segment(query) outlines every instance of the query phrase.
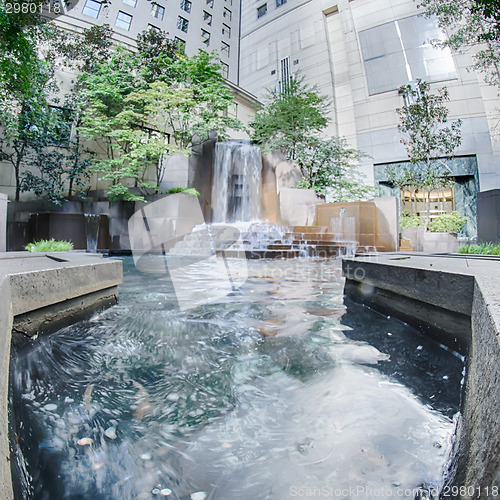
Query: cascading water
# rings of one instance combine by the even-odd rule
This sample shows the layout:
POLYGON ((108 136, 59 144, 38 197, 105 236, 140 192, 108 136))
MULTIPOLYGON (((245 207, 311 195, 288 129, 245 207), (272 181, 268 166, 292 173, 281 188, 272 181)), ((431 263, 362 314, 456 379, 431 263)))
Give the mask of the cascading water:
POLYGON ((213 222, 232 222, 258 220, 261 214, 262 157, 260 148, 251 144, 247 141, 230 141, 222 143, 217 143, 215 147, 214 173, 212 193, 213 203, 213 222))
POLYGON ((86 234, 86 238, 87 246, 86 251, 92 253, 96 253, 97 251, 99 232, 100 215, 92 214, 84 214, 85 222, 86 234))

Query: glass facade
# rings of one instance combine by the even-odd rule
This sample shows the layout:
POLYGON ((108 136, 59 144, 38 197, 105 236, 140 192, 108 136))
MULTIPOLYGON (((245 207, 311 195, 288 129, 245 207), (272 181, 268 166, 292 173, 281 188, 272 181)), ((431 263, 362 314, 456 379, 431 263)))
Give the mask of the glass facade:
POLYGON ((398 89, 402 85, 417 79, 421 79, 430 82, 448 80, 456 78, 456 71, 451 52, 448 48, 437 49, 432 46, 431 40, 442 39, 444 35, 439 28, 435 19, 418 16, 413 16, 384 24, 359 32, 359 36, 369 92, 370 95, 398 89))

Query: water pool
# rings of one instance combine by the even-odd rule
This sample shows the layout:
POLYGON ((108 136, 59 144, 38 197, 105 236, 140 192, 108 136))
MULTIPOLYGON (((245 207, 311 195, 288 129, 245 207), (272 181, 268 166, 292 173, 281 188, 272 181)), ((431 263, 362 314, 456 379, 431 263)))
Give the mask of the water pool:
MULTIPOLYGON (((142 274, 135 269, 131 258, 125 258, 120 304, 86 321, 39 339, 14 353, 11 365, 12 396, 11 407, 17 445, 18 497, 38 499, 107 499, 202 498, 226 500, 283 499, 297 497, 361 498, 398 496, 414 498, 416 491, 440 487, 459 406, 464 360, 402 322, 353 303, 344 303, 339 261, 315 259, 247 261, 249 278, 239 289, 219 301, 180 311, 173 286, 167 276, 142 274)), ((214 286, 213 268, 201 264, 190 286, 195 290, 214 286)))

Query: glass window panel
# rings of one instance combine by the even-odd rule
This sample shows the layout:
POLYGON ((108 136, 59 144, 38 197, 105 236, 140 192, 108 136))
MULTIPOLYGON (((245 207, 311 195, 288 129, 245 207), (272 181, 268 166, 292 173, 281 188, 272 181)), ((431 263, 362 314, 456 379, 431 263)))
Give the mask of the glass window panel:
POLYGON ((132 16, 124 12, 120 11, 119 10, 115 24, 115 26, 119 28, 124 30, 129 31, 132 20, 132 16))
POLYGON ((440 30, 435 19, 417 16, 413 16, 365 30, 359 33, 359 38, 364 62, 369 93, 374 94, 396 89, 412 80, 419 78, 431 82, 456 78, 456 70, 450 49, 436 49, 430 44, 431 40, 442 39, 444 35, 440 30))
POLYGON ((189 21, 179 16, 177 22, 177 28, 184 32, 188 33, 188 29, 189 21))
POLYGON ((206 24, 210 26, 212 23, 212 15, 205 11, 203 11, 203 17, 206 24))
POLYGON ((137 1, 138 0, 122 0, 124 4, 134 7, 136 7, 137 1))
POLYGON ((163 20, 165 11, 165 9, 164 7, 159 5, 160 4, 153 3, 155 4, 152 4, 151 14, 152 16, 161 20, 163 20))
POLYGON ((180 5, 182 10, 189 13, 191 12, 191 5, 192 7, 191 1, 187 0, 181 0, 181 4, 180 5))
POLYGON ((82 13, 87 16, 97 19, 99 15, 101 7, 101 3, 93 0, 86 0, 85 4, 82 10, 82 13))

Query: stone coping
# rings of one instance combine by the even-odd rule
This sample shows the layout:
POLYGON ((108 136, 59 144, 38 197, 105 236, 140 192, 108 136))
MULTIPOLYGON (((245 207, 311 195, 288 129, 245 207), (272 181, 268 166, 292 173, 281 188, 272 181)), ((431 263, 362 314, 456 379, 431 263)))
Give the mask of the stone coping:
POLYGON ((353 299, 367 304, 385 313, 390 313, 420 327, 443 343, 464 351, 467 356, 465 384, 460 418, 457 427, 457 434, 446 479, 447 486, 465 487, 464 491, 474 491, 473 495, 453 495, 452 498, 499 498, 492 495, 492 486, 500 486, 500 418, 498 412, 500 404, 500 257, 459 254, 428 254, 399 252, 347 258, 342 261, 343 273, 346 278, 345 293, 353 299))
POLYGON ((102 255, 77 252, 32 253, 27 252, 0 253, 0 461, 0 499, 5 500, 13 499, 11 467, 11 457, 9 443, 8 413, 9 363, 11 344, 15 336, 22 338, 53 330, 80 319, 104 307, 116 303, 118 296, 118 286, 122 281, 122 262, 111 259, 103 259, 102 255))

